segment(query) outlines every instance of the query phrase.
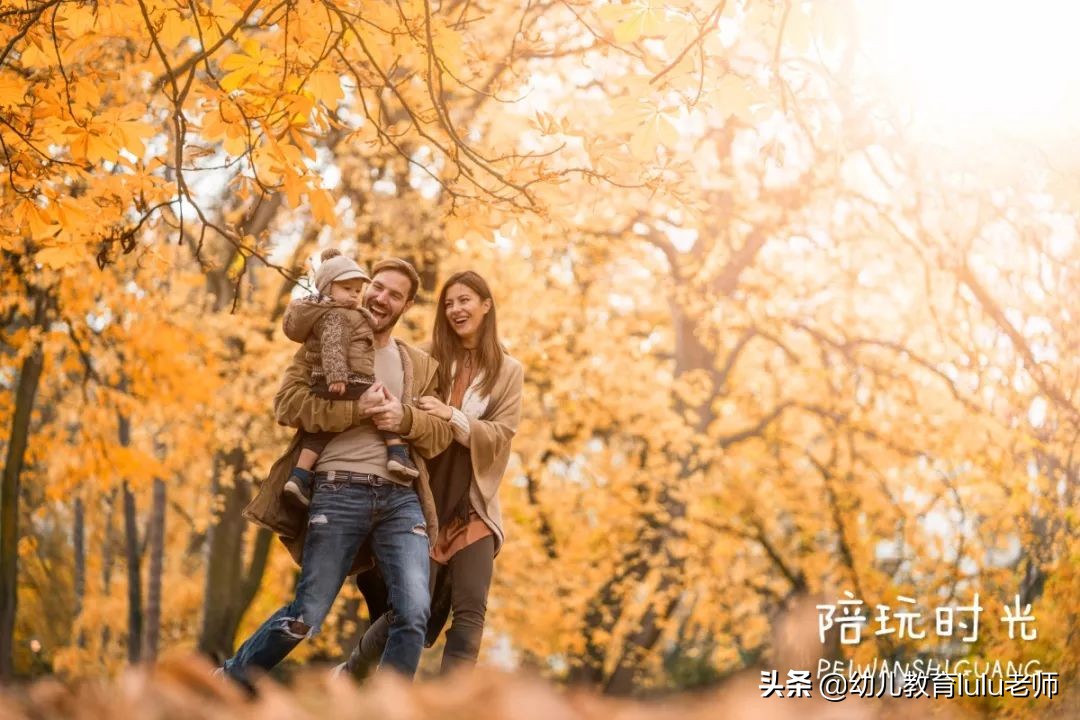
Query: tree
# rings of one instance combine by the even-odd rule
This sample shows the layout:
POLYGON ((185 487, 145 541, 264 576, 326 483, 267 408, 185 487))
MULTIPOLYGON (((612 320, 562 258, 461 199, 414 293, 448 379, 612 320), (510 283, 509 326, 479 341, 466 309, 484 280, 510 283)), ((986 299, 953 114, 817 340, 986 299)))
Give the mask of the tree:
MULTIPOLYGON (((44 356, 37 342, 32 341, 26 349, 19 373, 15 396, 15 405, 11 420, 0 501, 0 586, 0 678, 10 678, 13 670, 12 660, 17 604, 17 573, 20 479, 29 437, 30 416, 44 364, 44 356)), ((31 286, 29 294, 32 313, 25 324, 24 333, 40 331, 46 323, 50 297, 47 289, 31 286)))

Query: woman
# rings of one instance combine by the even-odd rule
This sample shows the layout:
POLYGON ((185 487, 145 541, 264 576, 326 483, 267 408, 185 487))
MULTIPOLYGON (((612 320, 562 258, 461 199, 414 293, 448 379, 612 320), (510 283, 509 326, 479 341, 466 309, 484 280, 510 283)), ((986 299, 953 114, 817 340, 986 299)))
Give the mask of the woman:
MULTIPOLYGON (((451 422, 454 439, 448 449, 428 463, 440 530, 431 552, 432 605, 426 646, 431 647, 452 611, 442 662, 442 672, 477 663, 494 560, 504 539, 497 491, 508 463, 512 440, 520 420, 523 379, 523 365, 506 353, 498 339, 495 304, 488 284, 476 272, 466 271, 451 276, 440 291, 430 353, 438 361, 439 385, 443 398, 428 396, 419 399, 419 408, 451 422)), ((383 613, 371 626, 346 665, 355 674, 364 663, 378 659, 389 627, 389 616, 383 613)), ((377 577, 372 573, 359 575, 356 583, 363 591, 373 617, 386 606, 377 577)))

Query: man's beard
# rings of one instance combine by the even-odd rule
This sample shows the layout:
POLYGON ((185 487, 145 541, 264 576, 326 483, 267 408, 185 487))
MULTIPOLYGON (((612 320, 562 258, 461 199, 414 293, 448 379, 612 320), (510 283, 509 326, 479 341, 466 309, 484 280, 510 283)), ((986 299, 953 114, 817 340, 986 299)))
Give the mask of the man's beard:
MULTIPOLYGON (((376 318, 377 326, 373 329, 377 332, 382 332, 392 329, 400 318, 403 311, 393 315, 390 314, 390 309, 380 304, 378 308, 378 312, 384 313, 381 320, 376 318)), ((372 300, 365 304, 365 308, 372 312, 375 312, 376 303, 372 300)))

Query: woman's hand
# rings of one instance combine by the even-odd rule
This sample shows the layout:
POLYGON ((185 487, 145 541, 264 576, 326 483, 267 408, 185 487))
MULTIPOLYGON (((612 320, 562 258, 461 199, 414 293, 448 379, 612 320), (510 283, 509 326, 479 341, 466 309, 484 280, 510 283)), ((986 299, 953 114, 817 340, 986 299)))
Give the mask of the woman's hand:
POLYGON ((417 404, 419 408, 443 420, 450 421, 453 413, 452 408, 434 396, 424 396, 419 399, 417 404))

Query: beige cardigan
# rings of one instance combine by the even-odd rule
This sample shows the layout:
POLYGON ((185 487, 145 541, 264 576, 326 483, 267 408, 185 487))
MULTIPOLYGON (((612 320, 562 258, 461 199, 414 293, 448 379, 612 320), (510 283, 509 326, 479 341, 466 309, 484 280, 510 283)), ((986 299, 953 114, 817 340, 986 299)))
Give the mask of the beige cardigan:
POLYGON ((479 516, 495 535, 495 554, 499 552, 504 540, 498 491, 509 461, 512 440, 518 428, 521 416, 523 383, 523 365, 508 354, 504 354, 502 366, 481 418, 469 418, 469 446, 473 472, 473 481, 470 487, 470 503, 479 516))

